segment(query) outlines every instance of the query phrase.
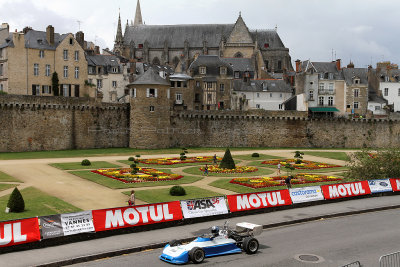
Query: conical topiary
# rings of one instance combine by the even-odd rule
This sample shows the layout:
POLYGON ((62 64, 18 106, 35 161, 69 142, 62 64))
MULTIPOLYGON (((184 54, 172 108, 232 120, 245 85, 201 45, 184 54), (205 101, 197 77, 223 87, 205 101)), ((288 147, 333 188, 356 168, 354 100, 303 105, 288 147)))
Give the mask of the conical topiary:
POLYGON ((22 196, 20 192, 16 186, 15 188, 10 196, 9 200, 7 205, 10 210, 10 212, 23 212, 25 208, 25 204, 22 196))
POLYGON ((219 166, 219 168, 230 169, 235 169, 235 163, 230 152, 229 148, 227 148, 225 152, 224 156, 219 166))

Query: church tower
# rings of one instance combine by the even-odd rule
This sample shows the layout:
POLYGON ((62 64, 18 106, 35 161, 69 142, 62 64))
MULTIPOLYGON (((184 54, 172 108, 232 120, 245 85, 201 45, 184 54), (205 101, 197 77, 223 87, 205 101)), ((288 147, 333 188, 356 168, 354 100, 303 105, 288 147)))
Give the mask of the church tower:
POLYGON ((121 19, 120 14, 119 12, 118 24, 116 37, 115 39, 114 52, 119 54, 122 55, 123 43, 123 37, 122 32, 121 19))
POLYGON ((133 26, 143 25, 141 24, 143 24, 141 11, 140 2, 139 0, 137 2, 137 4, 135 16, 135 18, 133 26))

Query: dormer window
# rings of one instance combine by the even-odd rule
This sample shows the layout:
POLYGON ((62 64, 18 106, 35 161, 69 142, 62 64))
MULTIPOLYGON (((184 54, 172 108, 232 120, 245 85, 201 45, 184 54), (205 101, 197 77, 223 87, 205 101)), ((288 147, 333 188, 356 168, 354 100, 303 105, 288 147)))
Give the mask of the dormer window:
POLYGON ((138 44, 138 48, 141 48, 139 49, 143 48, 143 44, 138 44))
POLYGON ((264 46, 264 48, 269 48, 269 43, 265 43, 264 46))
POLYGON ((220 67, 220 74, 222 75, 226 75, 227 73, 227 68, 225 67, 220 67))
POLYGON ((206 75, 206 67, 202 66, 203 67, 199 67, 199 73, 204 75, 205 73, 206 75))
POLYGON ((235 80, 236 79, 240 78, 240 72, 239 71, 235 71, 234 76, 235 80))
POLYGON ((73 38, 70 38, 69 40, 69 44, 72 45, 73 45, 73 38))
POLYGON ((328 79, 333 80, 334 78, 333 73, 329 73, 328 75, 328 79))
POLYGON ((354 84, 360 84, 360 79, 356 78, 354 80, 354 84))
POLYGON ((320 79, 324 79, 324 73, 319 73, 319 77, 320 79))

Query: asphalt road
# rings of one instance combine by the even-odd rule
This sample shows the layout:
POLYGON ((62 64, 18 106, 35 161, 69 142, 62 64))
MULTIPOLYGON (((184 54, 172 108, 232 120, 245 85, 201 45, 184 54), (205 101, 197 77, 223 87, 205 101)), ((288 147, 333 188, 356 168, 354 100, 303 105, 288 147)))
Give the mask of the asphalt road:
MULTIPOLYGON (((400 220, 400 210, 384 211, 325 220, 266 230, 258 237, 260 244, 260 251, 254 255, 248 255, 244 253, 210 258, 206 259, 200 266, 277 266, 281 267, 302 266, 332 266, 337 267, 359 260, 363 266, 379 266, 379 257, 390 253, 400 251, 400 231, 398 227, 400 220), (308 256, 299 256, 304 260, 314 260, 314 262, 300 260, 298 255, 310 255, 308 256)), ((109 266, 173 266, 159 260, 158 257, 161 253, 161 249, 142 252, 75 265, 72 266, 94 266, 98 267, 109 266)), ((196 229, 200 232, 205 229, 196 229)))

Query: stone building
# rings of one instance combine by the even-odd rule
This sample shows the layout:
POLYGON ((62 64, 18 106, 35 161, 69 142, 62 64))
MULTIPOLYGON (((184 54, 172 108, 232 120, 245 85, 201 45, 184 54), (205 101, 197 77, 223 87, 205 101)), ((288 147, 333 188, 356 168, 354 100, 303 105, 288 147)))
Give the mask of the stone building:
POLYGON ((221 57, 248 58, 252 58, 256 67, 256 77, 262 77, 268 72, 281 72, 285 69, 292 70, 291 59, 289 55, 289 49, 285 47, 276 30, 249 30, 240 14, 235 24, 213 24, 171 25, 151 25, 143 24, 139 0, 134 23, 129 24, 127 20, 124 33, 122 31, 121 19, 119 16, 114 48, 115 52, 127 58, 135 59, 146 63, 172 65, 176 67, 180 63, 187 68, 198 55, 215 55, 221 57))
POLYGON ((368 104, 368 70, 365 68, 356 68, 347 66, 349 67, 343 69, 343 73, 346 85, 346 114, 353 114, 365 117, 367 112, 368 104))
POLYGON ((84 54, 84 50, 71 33, 66 34, 62 34, 55 33, 53 28, 50 24, 45 32, 39 31, 26 27, 23 32, 15 32, 10 34, 0 46, 0 87, 4 91, 10 94, 31 95, 54 95, 55 93, 52 87, 52 73, 57 72, 59 80, 59 95, 66 96, 80 97, 88 95, 88 88, 84 86, 87 78, 87 62, 84 54))

